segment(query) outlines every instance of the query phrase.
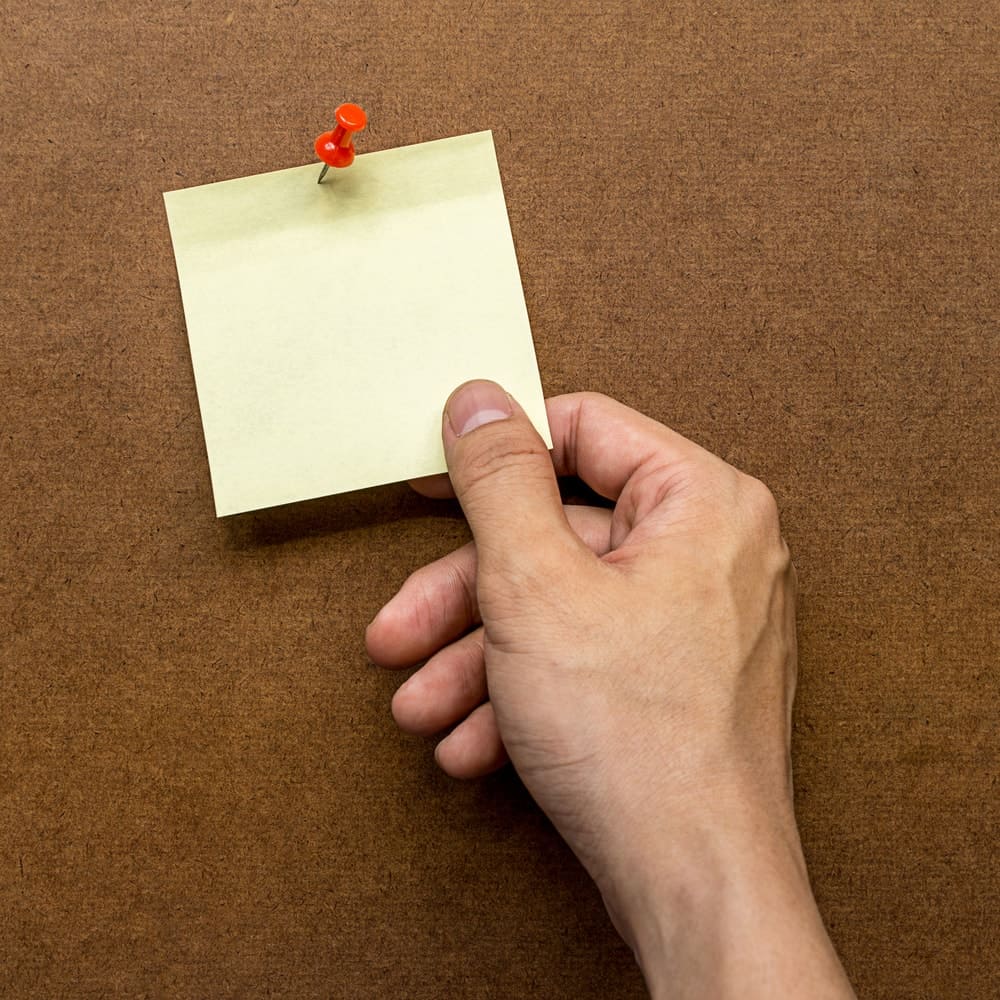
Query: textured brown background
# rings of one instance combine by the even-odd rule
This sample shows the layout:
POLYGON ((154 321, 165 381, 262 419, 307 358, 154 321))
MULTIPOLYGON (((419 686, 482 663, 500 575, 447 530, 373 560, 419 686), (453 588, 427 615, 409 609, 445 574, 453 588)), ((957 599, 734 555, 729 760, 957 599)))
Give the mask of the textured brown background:
POLYGON ((378 2, 230 3, 36 3, 5 6, 0 33, 3 175, 0 192, 2 662, 0 672, 0 995, 15 997, 639 997, 642 983, 585 876, 510 774, 460 786, 436 773, 427 744, 397 734, 387 710, 397 678, 371 669, 362 650, 363 626, 409 571, 467 538, 459 514, 395 486, 219 522, 215 516, 161 191, 303 163, 339 100, 356 99, 371 112, 367 151, 493 127, 546 392, 601 389, 659 418, 768 481, 778 496, 801 578, 801 678, 794 743, 799 816, 819 902, 851 975, 865 998, 995 996, 998 923, 998 297, 1000 53, 998 3, 818 4, 378 2))

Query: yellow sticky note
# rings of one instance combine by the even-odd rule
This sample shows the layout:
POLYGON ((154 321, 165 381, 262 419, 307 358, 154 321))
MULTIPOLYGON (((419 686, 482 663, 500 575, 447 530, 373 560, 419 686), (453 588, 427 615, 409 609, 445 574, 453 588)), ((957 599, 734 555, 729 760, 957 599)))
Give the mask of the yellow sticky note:
POLYGON ((491 133, 484 132, 357 156, 350 169, 330 171, 320 186, 316 164, 165 193, 217 511, 220 516, 446 471, 440 436, 441 407, 453 388, 471 378, 493 378, 515 396, 551 446, 539 376, 491 133))

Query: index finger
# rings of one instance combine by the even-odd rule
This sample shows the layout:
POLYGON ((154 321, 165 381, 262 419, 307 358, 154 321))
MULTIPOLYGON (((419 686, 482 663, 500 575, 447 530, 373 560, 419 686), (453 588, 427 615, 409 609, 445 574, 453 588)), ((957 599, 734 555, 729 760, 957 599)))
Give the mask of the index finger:
POLYGON ((658 474, 666 474, 675 465, 713 459, 709 452, 662 424, 605 395, 592 392, 581 392, 554 397, 546 403, 553 441, 552 457, 557 476, 576 475, 596 492, 610 500, 617 500, 631 477, 640 469, 655 467, 658 474))
MULTIPOLYGON (((558 476, 576 475, 596 492, 609 500, 616 501, 630 478, 641 468, 655 465, 661 475, 677 464, 714 459, 709 452, 660 423, 603 394, 591 392, 580 392, 553 397, 545 401, 553 443, 552 454, 553 465, 558 476)), ((411 481, 411 486, 423 495, 439 498, 454 497, 447 473, 411 481)))

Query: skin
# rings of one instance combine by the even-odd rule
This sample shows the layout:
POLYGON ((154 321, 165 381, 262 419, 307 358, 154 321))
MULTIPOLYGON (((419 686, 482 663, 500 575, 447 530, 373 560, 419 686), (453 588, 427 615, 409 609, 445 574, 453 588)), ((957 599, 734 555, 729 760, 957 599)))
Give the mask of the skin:
POLYGON ((428 736, 452 729, 436 746, 436 762, 451 776, 471 779, 510 762, 594 879, 617 929, 634 950, 653 997, 853 997, 811 894, 793 811, 789 742, 796 669, 794 572, 768 489, 676 433, 607 397, 586 393, 557 397, 546 402, 554 444, 551 455, 518 404, 494 382, 471 382, 454 391, 446 406, 441 430, 450 474, 413 483, 426 496, 458 496, 475 541, 412 574, 366 630, 367 649, 374 662, 393 669, 423 664, 397 691, 391 709, 400 728, 428 736), (576 474, 615 505, 613 510, 562 506, 556 477, 576 474))

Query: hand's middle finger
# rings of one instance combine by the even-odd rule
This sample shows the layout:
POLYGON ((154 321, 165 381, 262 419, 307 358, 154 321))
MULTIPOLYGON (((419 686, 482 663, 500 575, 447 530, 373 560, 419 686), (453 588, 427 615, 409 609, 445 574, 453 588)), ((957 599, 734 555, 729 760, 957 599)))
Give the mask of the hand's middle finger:
POLYGON ((464 718, 487 698, 487 689, 483 643, 483 629, 479 628, 439 651, 397 690, 392 702, 392 713, 399 727, 405 731, 420 735, 432 735, 464 718))

